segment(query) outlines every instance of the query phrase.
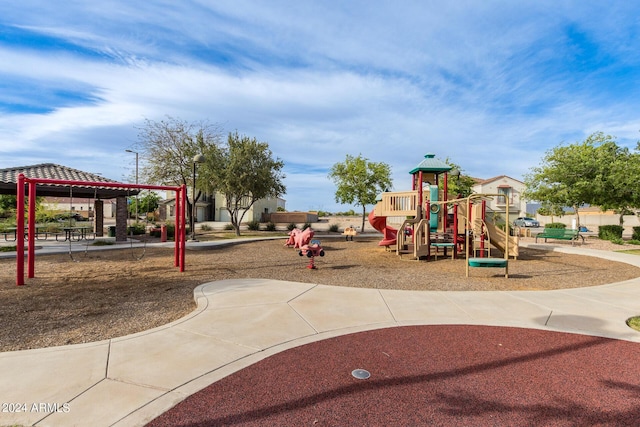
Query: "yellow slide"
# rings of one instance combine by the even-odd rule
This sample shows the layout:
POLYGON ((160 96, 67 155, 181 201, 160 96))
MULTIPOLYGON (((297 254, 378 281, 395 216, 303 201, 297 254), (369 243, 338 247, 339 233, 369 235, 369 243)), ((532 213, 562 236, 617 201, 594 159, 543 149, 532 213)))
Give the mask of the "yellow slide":
POLYGON ((518 237, 516 236, 509 236, 501 229, 497 227, 492 223, 487 221, 485 222, 490 239, 490 243, 504 253, 506 244, 506 239, 509 238, 509 256, 515 258, 519 256, 518 237))

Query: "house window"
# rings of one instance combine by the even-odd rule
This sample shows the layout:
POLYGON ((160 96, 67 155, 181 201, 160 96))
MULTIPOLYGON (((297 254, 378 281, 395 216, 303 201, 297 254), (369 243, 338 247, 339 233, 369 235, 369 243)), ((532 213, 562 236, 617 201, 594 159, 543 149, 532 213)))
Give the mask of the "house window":
POLYGON ((512 190, 512 188, 508 186, 499 186, 498 189, 498 194, 504 195, 506 197, 499 197, 496 203, 500 205, 511 204, 512 190))

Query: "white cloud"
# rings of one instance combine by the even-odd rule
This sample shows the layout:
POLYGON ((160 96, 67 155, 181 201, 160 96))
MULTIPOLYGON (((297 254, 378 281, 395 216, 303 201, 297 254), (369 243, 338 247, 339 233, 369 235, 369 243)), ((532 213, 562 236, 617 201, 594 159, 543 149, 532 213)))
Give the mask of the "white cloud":
POLYGON ((35 2, 0 6, 0 24, 63 41, 74 48, 6 43, 0 46, 0 75, 25 85, 78 94, 77 98, 58 103, 56 97, 31 100, 32 94, 12 87, 0 102, 45 104, 51 110, 40 114, 0 109, 0 167, 47 161, 86 168, 117 180, 130 173, 130 159, 123 151, 136 143, 138 126, 146 119, 159 120, 169 115, 188 120, 204 119, 268 142, 275 155, 287 163, 288 206, 293 209, 346 210, 333 202, 333 185, 325 175, 330 167, 350 153, 392 165, 396 190, 410 187, 408 172, 430 151, 442 159, 449 157, 472 176, 487 177, 504 174, 519 178, 538 162, 545 150, 561 143, 581 140, 594 130, 612 134, 629 147, 634 145, 640 125, 636 86, 623 83, 637 80, 634 40, 639 26, 632 18, 638 7, 619 3, 604 6, 573 3, 565 6, 550 2, 405 2, 393 5, 380 2, 210 2, 205 0, 188 2, 68 2, 63 10, 53 2, 35 2), (602 64, 571 62, 566 53, 584 46, 568 45, 567 28, 571 28, 608 61, 602 64))

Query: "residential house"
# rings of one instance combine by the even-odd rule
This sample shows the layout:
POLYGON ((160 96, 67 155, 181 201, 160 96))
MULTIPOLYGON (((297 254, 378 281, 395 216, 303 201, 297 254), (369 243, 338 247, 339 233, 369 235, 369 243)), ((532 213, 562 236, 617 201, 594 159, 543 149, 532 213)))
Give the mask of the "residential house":
POLYGON ((501 175, 489 179, 481 180, 476 178, 476 184, 472 186, 473 192, 483 194, 502 194, 506 197, 495 197, 487 201, 487 210, 505 214, 508 206, 510 218, 514 218, 521 216, 526 216, 526 201, 523 196, 525 185, 523 182, 505 175, 501 175))
MULTIPOLYGON (((221 222, 230 222, 230 216, 228 210, 225 196, 219 193, 211 195, 201 195, 196 204, 196 222, 216 221, 221 222)), ((256 201, 246 212, 243 218, 243 222, 252 221, 264 222, 264 214, 268 214, 277 212, 278 208, 284 209, 286 201, 279 197, 267 197, 256 201)), ((171 220, 175 220, 175 199, 168 199, 161 203, 160 215, 160 219, 171 220)))
MULTIPOLYGON (((75 198, 65 197, 43 197, 40 204, 45 209, 53 212, 62 213, 68 213, 79 214, 88 219, 93 219, 94 215, 94 204, 95 200, 91 198, 73 197, 75 198)), ((103 214, 104 218, 115 218, 116 208, 116 199, 111 199, 109 200, 103 200, 103 214)))

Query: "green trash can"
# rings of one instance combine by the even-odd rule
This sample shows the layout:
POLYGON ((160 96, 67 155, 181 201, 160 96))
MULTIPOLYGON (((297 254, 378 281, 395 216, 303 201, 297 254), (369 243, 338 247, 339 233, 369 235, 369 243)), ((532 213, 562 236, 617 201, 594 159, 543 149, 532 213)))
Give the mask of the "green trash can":
POLYGON ((116 237, 116 226, 108 226, 108 237, 116 237))

